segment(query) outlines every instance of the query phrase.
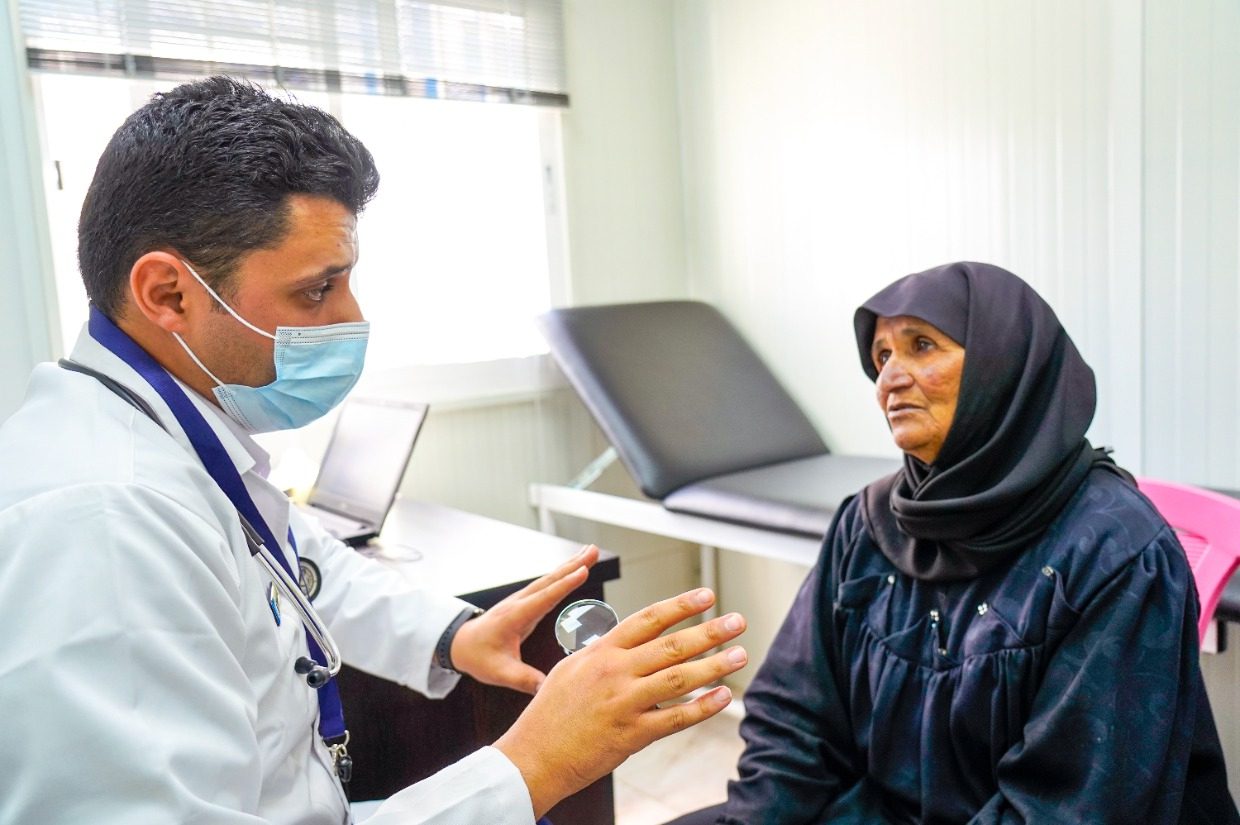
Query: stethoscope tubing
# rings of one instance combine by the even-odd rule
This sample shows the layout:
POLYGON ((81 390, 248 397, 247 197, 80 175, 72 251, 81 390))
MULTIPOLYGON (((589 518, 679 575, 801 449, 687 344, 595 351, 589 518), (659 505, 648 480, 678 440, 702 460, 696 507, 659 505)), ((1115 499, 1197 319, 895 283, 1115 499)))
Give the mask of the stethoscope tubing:
POLYGON ((247 540, 250 545, 251 553, 268 572, 279 589, 290 600, 302 623, 327 657, 327 667, 330 677, 335 677, 343 665, 336 643, 301 588, 272 556, 267 547, 256 540, 247 529, 247 540))

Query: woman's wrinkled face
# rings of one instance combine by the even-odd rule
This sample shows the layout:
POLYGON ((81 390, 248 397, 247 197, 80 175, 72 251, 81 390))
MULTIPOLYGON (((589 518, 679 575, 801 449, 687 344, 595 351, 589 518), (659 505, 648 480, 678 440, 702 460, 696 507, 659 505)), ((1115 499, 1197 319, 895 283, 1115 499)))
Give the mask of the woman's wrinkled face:
POLYGON ((877 321, 870 355, 879 373, 876 383, 877 399, 886 417, 896 445, 903 451, 927 464, 932 464, 938 455, 950 429, 957 405, 965 354, 964 348, 937 328, 925 321, 911 316, 879 317, 877 321))

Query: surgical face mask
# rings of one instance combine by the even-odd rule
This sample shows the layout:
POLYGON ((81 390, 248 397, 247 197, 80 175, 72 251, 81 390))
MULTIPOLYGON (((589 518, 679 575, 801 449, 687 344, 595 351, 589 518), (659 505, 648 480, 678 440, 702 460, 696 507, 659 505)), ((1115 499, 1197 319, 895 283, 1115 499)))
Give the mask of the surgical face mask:
POLYGON ((272 383, 259 387, 223 383, 202 363, 178 334, 172 334, 197 366, 217 384, 213 391, 221 407, 235 420, 252 433, 260 433, 301 427, 321 417, 339 404, 356 383, 362 371, 369 333, 369 321, 303 327, 277 327, 274 335, 248 322, 229 306, 198 274, 188 262, 182 261, 193 276, 222 307, 239 322, 251 330, 275 341, 274 358, 276 377, 272 383))

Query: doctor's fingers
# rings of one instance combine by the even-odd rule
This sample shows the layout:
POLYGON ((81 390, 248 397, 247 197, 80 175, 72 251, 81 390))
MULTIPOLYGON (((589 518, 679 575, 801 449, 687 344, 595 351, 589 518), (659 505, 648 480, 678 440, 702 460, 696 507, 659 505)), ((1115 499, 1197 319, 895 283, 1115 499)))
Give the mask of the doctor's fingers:
POLYGON ((587 570, 597 562, 599 551, 593 544, 584 547, 575 555, 558 566, 550 572, 532 582, 517 592, 519 599, 538 595, 544 599, 550 598, 556 593, 560 593, 559 598, 552 599, 545 609, 549 609, 581 582, 565 588, 564 580, 583 568, 587 570), (559 584, 559 589, 549 594, 547 590, 556 588, 559 584))
POLYGON ((735 646, 708 657, 667 667, 640 679, 632 697, 639 702, 641 707, 652 708, 661 703, 676 699, 718 680, 744 667, 749 660, 743 647, 735 646))
POLYGON ((748 623, 740 613, 731 613, 694 626, 653 639, 633 649, 629 654, 633 659, 632 667, 637 674, 645 676, 686 661, 731 641, 745 632, 748 623))
POLYGON ((566 563, 503 600, 489 612, 503 618, 503 623, 523 639, 528 638, 540 620, 556 605, 587 580, 590 567, 597 561, 598 549, 592 545, 586 547, 566 563))
POLYGON ((635 648, 658 637, 664 632, 681 621, 702 613, 714 603, 716 597, 710 589, 700 588, 650 605, 626 618, 595 644, 608 644, 627 649, 635 648))
POLYGON ((684 730, 717 714, 730 704, 732 697, 730 689, 725 686, 720 686, 690 702, 675 704, 662 708, 654 708, 644 713, 639 723, 648 741, 654 741, 684 730))
POLYGON ((530 629, 556 605, 562 601, 574 590, 588 579, 588 567, 579 566, 562 577, 545 585, 542 589, 532 592, 520 592, 511 598, 515 601, 515 608, 523 620, 531 623, 530 629))

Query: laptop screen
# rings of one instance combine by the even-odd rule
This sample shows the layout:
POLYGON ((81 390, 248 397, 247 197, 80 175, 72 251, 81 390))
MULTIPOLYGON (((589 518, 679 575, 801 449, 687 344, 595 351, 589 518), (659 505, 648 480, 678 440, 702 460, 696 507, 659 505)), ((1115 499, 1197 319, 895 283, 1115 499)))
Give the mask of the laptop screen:
POLYGON ((378 525, 383 521, 394 499, 418 434, 428 411, 428 404, 381 399, 351 398, 342 408, 309 499, 308 504, 378 525))

